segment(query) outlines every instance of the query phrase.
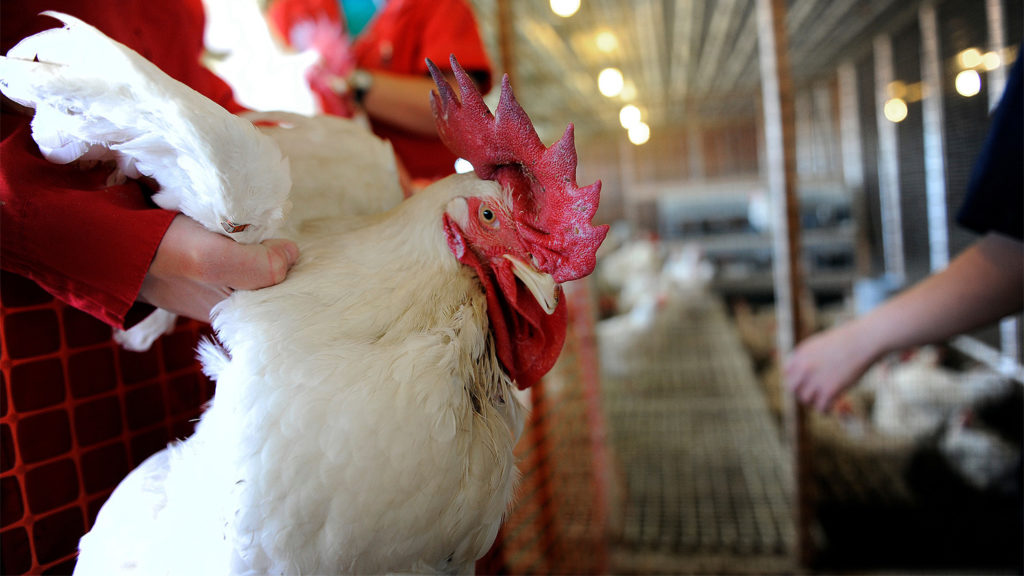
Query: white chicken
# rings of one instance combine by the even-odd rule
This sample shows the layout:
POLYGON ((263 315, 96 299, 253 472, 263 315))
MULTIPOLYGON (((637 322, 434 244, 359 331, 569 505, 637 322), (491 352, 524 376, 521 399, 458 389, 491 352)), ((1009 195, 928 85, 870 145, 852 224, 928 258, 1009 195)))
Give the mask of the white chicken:
MULTIPOLYGON (((213 323, 219 343, 205 342, 200 352, 207 372, 218 382, 216 395, 191 437, 149 458, 119 485, 101 510, 91 532, 82 538, 76 575, 199 574, 468 573, 492 543, 513 494, 516 473, 513 449, 524 423, 525 410, 512 393, 537 381, 555 363, 566 334, 566 306, 560 299, 560 283, 590 274, 608 227, 591 224, 599 199, 600 183, 578 188, 572 124, 557 143, 546 149, 512 93, 506 76, 494 116, 453 56, 452 64, 463 98, 461 104, 433 64, 429 64, 438 89, 431 99, 442 140, 475 166, 475 174, 454 175, 431 185, 387 212, 342 223, 307 221, 295 227, 302 255, 285 282, 260 291, 238 291, 218 306, 213 323)), ((366 169, 358 158, 338 158, 355 174, 366 169)), ((335 193, 346 194, 346 181, 337 181, 335 193)))

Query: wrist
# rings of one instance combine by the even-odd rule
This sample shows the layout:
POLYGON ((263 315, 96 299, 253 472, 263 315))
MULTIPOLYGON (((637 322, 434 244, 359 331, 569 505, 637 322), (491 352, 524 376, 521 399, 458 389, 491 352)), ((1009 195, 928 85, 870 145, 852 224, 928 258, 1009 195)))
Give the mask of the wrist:
POLYGON ((880 330, 870 314, 854 319, 844 327, 845 334, 841 337, 847 344, 849 354, 861 364, 868 365, 872 364, 891 351, 891 345, 884 330, 880 330))
POLYGON ((346 77, 332 77, 330 84, 331 90, 340 95, 350 95, 356 104, 361 107, 364 105, 365 98, 373 86, 374 80, 372 73, 366 70, 357 68, 350 74, 346 77))
POLYGON ((361 107, 364 106, 364 102, 367 95, 373 86, 374 78, 371 72, 358 68, 353 71, 349 78, 349 82, 355 102, 361 107))

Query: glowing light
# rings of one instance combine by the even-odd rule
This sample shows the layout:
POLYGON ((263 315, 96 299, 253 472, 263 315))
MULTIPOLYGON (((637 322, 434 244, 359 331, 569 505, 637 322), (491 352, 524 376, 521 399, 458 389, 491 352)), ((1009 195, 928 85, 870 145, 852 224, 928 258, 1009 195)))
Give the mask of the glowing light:
POLYGON ((883 115, 890 121, 896 123, 903 121, 907 116, 908 112, 908 108, 905 101, 900 98, 891 98, 883 105, 883 115))
POLYGON ((603 30, 596 35, 595 42, 598 50, 604 53, 611 53, 618 49, 619 45, 617 38, 611 31, 603 30))
POLYGON ((647 142, 650 137, 650 129, 648 125, 642 122, 638 122, 628 129, 628 137, 631 143, 638 146, 647 142))
POLYGON ((617 96, 622 92, 624 80, 622 72, 615 68, 607 68, 602 70, 598 77, 598 83, 599 91, 605 96, 610 98, 617 96))
POLYGON ((570 17, 576 13, 580 7, 581 1, 579 0, 550 0, 550 5, 551 9, 555 14, 564 18, 570 17))
POLYGON ((998 53, 993 51, 991 51, 984 54, 982 58, 982 65, 986 71, 990 71, 994 70, 1002 64, 1001 59, 998 53))
POLYGON ((976 70, 970 69, 959 72, 955 79, 955 87, 958 93, 966 97, 971 97, 976 95, 980 92, 981 86, 981 80, 980 76, 976 70))
POLYGON ((629 104, 621 108, 619 115, 620 124, 621 124, 623 128, 629 129, 634 125, 641 122, 641 111, 637 106, 629 104))
POLYGON ((455 162, 454 166, 456 173, 461 174, 467 173, 472 171, 475 169, 470 162, 462 158, 458 158, 455 162))
POLYGON ((622 100, 627 102, 635 100, 637 97, 637 90, 634 82, 630 80, 625 80, 623 86, 622 90, 619 96, 622 100))
POLYGON ((890 83, 887 87, 887 92, 890 98, 904 98, 907 93, 907 87, 905 83, 901 81, 897 80, 890 83))
POLYGON ((958 59, 962 68, 975 68, 982 64, 982 53, 976 48, 969 48, 962 51, 958 54, 958 59))

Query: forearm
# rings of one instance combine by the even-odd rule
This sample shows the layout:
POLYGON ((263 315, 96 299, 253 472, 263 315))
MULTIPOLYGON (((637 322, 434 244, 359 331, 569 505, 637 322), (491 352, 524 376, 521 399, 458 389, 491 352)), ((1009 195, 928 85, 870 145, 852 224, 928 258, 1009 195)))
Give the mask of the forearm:
POLYGON ((955 258, 946 269, 929 277, 865 315, 809 338, 800 344, 786 360, 784 371, 788 386, 800 400, 824 411, 842 391, 855 384, 870 366, 887 353, 940 341, 991 323, 1020 309, 1024 303, 1024 243, 990 233, 955 258))
POLYGON ((872 340, 873 353, 877 356, 888 352, 941 341, 992 323, 1021 309, 1024 304, 1024 243, 994 234, 989 234, 956 257, 947 268, 927 278, 889 301, 857 322, 856 330, 864 330, 872 340))
MULTIPOLYGON (((427 77, 397 75, 379 71, 372 71, 373 81, 372 88, 366 95, 362 104, 367 114, 373 119, 403 128, 413 133, 428 136, 435 136, 437 132, 430 105, 429 93, 434 89, 433 80, 427 77)), ((458 95, 460 89, 451 74, 445 74, 449 82, 458 95)))

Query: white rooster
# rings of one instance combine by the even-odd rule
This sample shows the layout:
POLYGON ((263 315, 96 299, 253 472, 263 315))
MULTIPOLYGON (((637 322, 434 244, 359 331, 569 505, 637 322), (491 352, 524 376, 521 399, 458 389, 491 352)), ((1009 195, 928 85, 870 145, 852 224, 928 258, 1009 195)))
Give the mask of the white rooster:
MULTIPOLYGON (((82 538, 76 575, 195 574, 468 573, 490 546, 511 499, 516 476, 513 448, 524 424, 525 410, 512 393, 516 386, 528 387, 551 368, 565 339, 566 315, 559 284, 591 273, 607 227, 590 224, 599 202, 600 183, 578 188, 572 125, 552 148, 545 148, 505 80, 494 116, 454 57, 452 63, 463 97, 461 104, 433 64, 429 64, 439 91, 431 97, 441 137, 454 152, 472 162, 476 173, 447 177, 384 213, 343 223, 336 218, 296 225, 302 256, 284 283, 258 291, 239 291, 218 306, 213 324, 220 344, 206 342, 200 351, 207 371, 218 382, 216 395, 191 437, 151 457, 125 479, 103 507, 91 532, 82 538)), ((354 176, 365 169, 360 158, 339 158, 354 176)), ((337 181, 336 194, 346 194, 346 181, 337 181)))

